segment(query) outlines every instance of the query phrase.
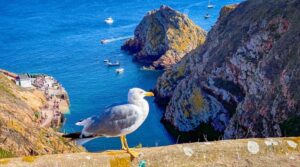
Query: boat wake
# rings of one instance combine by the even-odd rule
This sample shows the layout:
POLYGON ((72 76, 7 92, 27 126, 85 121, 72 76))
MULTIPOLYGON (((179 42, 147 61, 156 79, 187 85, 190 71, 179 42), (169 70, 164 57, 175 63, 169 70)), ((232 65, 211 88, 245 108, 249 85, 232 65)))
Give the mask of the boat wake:
POLYGON ((115 38, 105 39, 101 40, 101 43, 104 44, 118 41, 128 39, 134 37, 132 36, 124 36, 115 38))
POLYGON ((189 15, 190 9, 196 7, 203 6, 206 4, 203 2, 197 2, 199 3, 194 3, 180 9, 182 11, 183 11, 184 14, 189 15))
POLYGON ((122 29, 133 28, 137 26, 139 24, 128 24, 130 25, 125 25, 117 27, 112 27, 111 30, 117 30, 121 29, 122 31, 122 29))
POLYGON ((196 7, 202 6, 204 3, 200 3, 202 2, 198 3, 191 4, 183 8, 181 8, 181 12, 182 10, 184 14, 188 15, 191 8, 196 7))

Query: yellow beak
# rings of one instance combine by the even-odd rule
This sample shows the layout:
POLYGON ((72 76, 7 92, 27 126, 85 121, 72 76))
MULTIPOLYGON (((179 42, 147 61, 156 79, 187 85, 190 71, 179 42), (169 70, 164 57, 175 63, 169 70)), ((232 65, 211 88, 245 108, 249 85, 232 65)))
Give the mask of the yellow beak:
POLYGON ((145 92, 145 94, 143 95, 148 96, 154 96, 154 93, 152 92, 145 92))

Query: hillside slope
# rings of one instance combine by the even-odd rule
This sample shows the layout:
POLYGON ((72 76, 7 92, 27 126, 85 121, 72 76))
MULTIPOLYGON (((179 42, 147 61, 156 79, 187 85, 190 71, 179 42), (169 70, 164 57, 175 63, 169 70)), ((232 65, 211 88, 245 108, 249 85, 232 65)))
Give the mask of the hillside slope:
POLYGON ((207 134, 214 139, 221 137, 232 138, 259 137, 300 135, 300 99, 299 94, 300 88, 299 84, 300 72, 300 0, 248 0, 236 6, 228 6, 221 11, 221 15, 216 24, 209 33, 203 46, 194 51, 171 70, 166 71, 158 81, 156 87, 157 100, 163 99, 166 109, 164 116, 164 121, 175 129, 182 132, 196 132, 196 136, 201 138, 207 134))
POLYGON ((0 142, 0 158, 6 157, 30 155, 36 155, 57 153, 74 152, 82 151, 83 150, 69 142, 67 142, 56 132, 51 128, 41 128, 37 120, 38 116, 46 101, 44 94, 40 91, 36 90, 25 90, 18 86, 0 73, 0 142))

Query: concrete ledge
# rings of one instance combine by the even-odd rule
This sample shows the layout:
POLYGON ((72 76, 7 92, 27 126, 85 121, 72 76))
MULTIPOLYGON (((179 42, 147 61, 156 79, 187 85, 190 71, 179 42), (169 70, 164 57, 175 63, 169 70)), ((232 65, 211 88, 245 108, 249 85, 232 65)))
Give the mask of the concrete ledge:
POLYGON ((25 157, 6 159, 1 159, 0 162, 3 166, 28 166, 45 167, 60 166, 64 167, 93 166, 103 167, 116 166, 126 167, 127 166, 139 166, 144 167, 143 165, 148 166, 160 167, 169 166, 173 167, 176 166, 184 167, 199 166, 252 166, 270 166, 274 167, 279 166, 292 166, 297 167, 300 163, 300 137, 291 137, 289 138, 276 138, 254 139, 250 139, 228 140, 212 142, 205 142, 173 145, 160 147, 144 148, 137 149, 135 150, 141 153, 140 157, 132 160, 128 154, 121 151, 107 151, 99 153, 82 153, 64 154, 48 155, 33 157, 25 157))

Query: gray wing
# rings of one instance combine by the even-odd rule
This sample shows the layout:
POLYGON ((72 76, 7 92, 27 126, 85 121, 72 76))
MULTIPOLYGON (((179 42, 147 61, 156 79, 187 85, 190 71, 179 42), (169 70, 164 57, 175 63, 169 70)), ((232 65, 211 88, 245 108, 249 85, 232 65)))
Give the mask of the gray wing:
POLYGON ((117 103, 114 103, 110 105, 106 106, 105 107, 106 110, 111 108, 114 107, 121 105, 125 105, 129 103, 127 102, 121 102, 117 103))
POLYGON ((123 130, 130 127, 135 124, 137 120, 139 115, 138 116, 139 109, 137 106, 130 104, 123 104, 125 105, 120 105, 109 108, 104 112, 98 116, 96 117, 91 117, 90 119, 92 120, 91 123, 84 128, 85 132, 90 133, 94 135, 100 135, 113 136, 120 135, 122 131, 123 130))

